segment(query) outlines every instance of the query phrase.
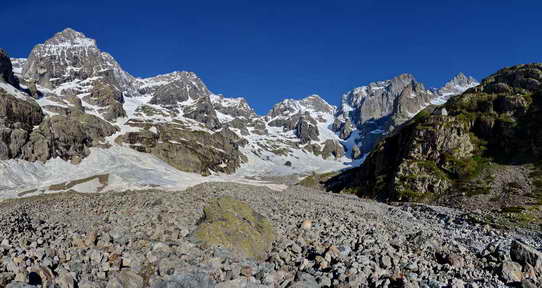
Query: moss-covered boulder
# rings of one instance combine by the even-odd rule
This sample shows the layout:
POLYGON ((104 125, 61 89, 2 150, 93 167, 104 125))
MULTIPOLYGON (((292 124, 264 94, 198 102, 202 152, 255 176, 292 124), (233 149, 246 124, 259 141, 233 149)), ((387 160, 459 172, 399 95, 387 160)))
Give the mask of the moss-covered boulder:
POLYGON ((194 234, 195 239, 205 246, 220 246, 230 249, 242 257, 246 257, 260 259, 265 258, 267 252, 271 247, 275 235, 272 224, 263 216, 254 211, 247 203, 227 197, 212 200, 204 210, 204 218, 194 234))

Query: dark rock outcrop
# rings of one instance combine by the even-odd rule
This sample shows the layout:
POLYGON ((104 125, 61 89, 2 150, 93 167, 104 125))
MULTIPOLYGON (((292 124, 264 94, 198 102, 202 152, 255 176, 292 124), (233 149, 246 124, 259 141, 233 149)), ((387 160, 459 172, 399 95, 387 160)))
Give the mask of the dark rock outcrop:
MULTIPOLYGON (((232 131, 226 128, 214 133, 187 129, 179 125, 171 123, 172 124, 161 124, 154 126, 156 132, 145 130, 137 132, 130 132, 120 136, 116 140, 117 143, 125 143, 130 147, 140 152, 151 153, 176 168, 182 171, 199 173, 207 175, 213 171, 227 173, 233 173, 247 158, 238 150, 241 146, 246 145, 246 140, 239 137, 232 131)), ((139 127, 150 127, 145 123, 140 123, 134 122, 130 124, 139 127)))
POLYGON ((52 158, 59 157, 65 160, 79 159, 88 156, 90 147, 96 146, 106 137, 116 132, 117 128, 95 116, 83 113, 66 116, 55 116, 46 118, 38 104, 31 99, 27 101, 19 99, 0 90, 0 118, 3 122, 0 129, 0 160, 18 158, 30 161, 45 161, 52 158))
POLYGON ((295 135, 300 139, 300 144, 305 144, 311 141, 318 141, 319 132, 316 119, 315 121, 308 112, 295 114, 288 118, 278 118, 273 120, 268 123, 269 126, 276 127, 282 127, 284 132, 294 130, 295 135))
POLYGON ((300 140, 300 144, 305 144, 311 141, 318 141, 319 131, 317 126, 312 122, 304 117, 300 117, 295 127, 295 134, 300 140))
POLYGON ((352 124, 349 118, 343 123, 341 124, 338 133, 339 131, 339 137, 344 140, 349 138, 353 130, 352 124))
POLYGON ((252 109, 244 98, 226 98, 220 95, 212 95, 211 101, 215 110, 235 118, 240 119, 238 118, 252 119, 258 116, 253 109, 252 109))
POLYGON ((356 160, 361 158, 362 155, 363 157, 363 154, 361 150, 357 145, 353 145, 352 148, 351 155, 352 159, 356 160))
POLYGON ((102 109, 100 109, 104 118, 109 121, 113 121, 120 117, 126 117, 126 113, 123 107, 124 100, 123 93, 119 89, 114 86, 110 84, 106 83, 96 82, 90 91, 90 95, 84 97, 84 100, 89 103, 101 107, 105 107, 102 109))
POLYGON ((222 125, 218 118, 215 110, 210 102, 209 97, 199 98, 196 104, 184 108, 184 116, 192 119, 204 124, 208 128, 214 130, 218 129, 222 127, 222 125))
POLYGON ((19 88, 19 83, 18 79, 14 76, 12 64, 9 56, 6 51, 0 48, 0 81, 4 81, 4 82, 8 83, 17 88, 19 88))
POLYGON ((343 157, 345 152, 343 147, 342 144, 335 140, 334 140, 329 139, 324 142, 324 146, 322 150, 322 156, 325 160, 332 156, 336 159, 343 157))

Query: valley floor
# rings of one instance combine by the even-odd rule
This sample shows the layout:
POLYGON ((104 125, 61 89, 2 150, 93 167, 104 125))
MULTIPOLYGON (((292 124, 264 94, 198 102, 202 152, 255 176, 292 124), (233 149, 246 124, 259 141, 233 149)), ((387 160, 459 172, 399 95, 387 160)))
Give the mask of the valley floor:
MULTIPOLYGON (((55 283, 60 287, 347 287, 504 287, 512 282, 527 287, 539 287, 530 280, 519 281, 523 278, 536 278, 537 274, 510 261, 510 247, 515 238, 534 248, 542 247, 541 233, 524 230, 498 230, 469 221, 470 217, 459 210, 415 204, 392 206, 346 195, 332 194, 293 185, 281 191, 266 187, 232 183, 214 182, 201 184, 179 192, 154 190, 112 193, 59 193, 0 202, 0 287, 38 287, 33 285, 55 283), (245 201, 256 211, 269 219, 278 235, 266 261, 240 259, 225 249, 198 247, 190 237, 203 214, 202 210, 211 199, 226 195, 245 201), (301 229, 302 223, 307 220, 312 222, 310 229, 301 229)), ((539 260, 542 254, 516 242, 524 248, 523 252, 539 260)))

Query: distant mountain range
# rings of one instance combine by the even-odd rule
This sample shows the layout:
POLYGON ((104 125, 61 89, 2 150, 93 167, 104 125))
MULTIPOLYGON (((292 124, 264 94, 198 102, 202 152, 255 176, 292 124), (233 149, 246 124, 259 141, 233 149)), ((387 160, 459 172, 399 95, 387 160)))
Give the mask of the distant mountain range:
POLYGON ((153 159, 161 159, 160 167, 169 171, 171 166, 181 171, 205 175, 232 174, 243 176, 283 175, 340 169, 358 165, 379 139, 407 121, 428 105, 444 103, 450 98, 478 85, 477 80, 460 73, 440 89, 427 89, 410 74, 402 74, 390 80, 374 82, 345 92, 339 107, 332 106, 316 94, 300 100, 286 99, 277 104, 265 115, 257 115, 244 98, 230 98, 214 94, 194 72, 179 71, 147 78, 137 78, 126 72, 112 56, 98 48, 95 41, 78 32, 68 28, 41 44, 36 45, 27 58, 10 59, 3 51, 0 66, 0 113, 1 117, 0 159, 7 162, 0 169, 0 173, 12 177, 0 189, 9 190, 40 189, 56 182, 107 174, 119 185, 168 185, 176 181, 161 175, 136 177, 137 173, 128 171, 149 171, 156 168, 153 159), (47 171, 50 164, 76 171, 69 175, 47 171), (150 163, 131 161, 140 156, 150 163))

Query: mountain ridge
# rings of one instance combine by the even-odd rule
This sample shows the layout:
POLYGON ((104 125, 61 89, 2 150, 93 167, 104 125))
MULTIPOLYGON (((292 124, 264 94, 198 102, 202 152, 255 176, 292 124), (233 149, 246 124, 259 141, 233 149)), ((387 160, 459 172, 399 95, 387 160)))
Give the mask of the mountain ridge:
MULTIPOLYGON (((276 175, 336 170, 358 165, 371 147, 362 143, 368 136, 375 136, 372 142, 376 142, 380 136, 392 130, 394 126, 381 127, 370 121, 356 123, 356 117, 341 117, 341 107, 335 107, 318 95, 310 95, 301 99, 285 99, 272 107, 267 114, 258 115, 244 98, 230 98, 213 93, 195 72, 177 71, 139 79, 125 71, 111 55, 98 49, 96 41, 68 27, 43 43, 35 46, 28 58, 12 59, 15 75, 42 109, 46 119, 56 119, 65 124, 66 119, 83 126, 90 118, 98 127, 108 127, 102 132, 75 140, 71 147, 81 147, 74 150, 69 148, 65 159, 77 162, 83 161, 95 147, 121 146, 156 157, 182 171, 210 175, 223 173, 243 176, 276 175), (86 144, 79 143, 83 138, 86 144)), ((387 99, 388 104, 375 122, 392 123, 389 119, 409 118, 429 101, 437 97, 437 93, 427 90, 409 74, 403 74, 393 79, 367 84, 375 89, 383 83, 388 83, 393 93, 374 94, 387 99)), ((361 103, 349 113, 358 113, 367 107, 361 103)), ((47 161, 56 154, 50 153, 40 158, 47 161)))

